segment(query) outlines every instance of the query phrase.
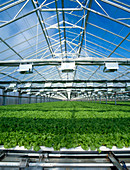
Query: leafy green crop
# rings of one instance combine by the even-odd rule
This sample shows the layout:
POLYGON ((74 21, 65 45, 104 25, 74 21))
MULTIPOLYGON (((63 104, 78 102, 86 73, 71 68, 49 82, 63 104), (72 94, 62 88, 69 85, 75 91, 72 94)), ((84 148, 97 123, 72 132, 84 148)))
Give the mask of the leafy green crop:
POLYGON ((129 114, 130 107, 129 102, 123 103, 120 102, 120 105, 113 105, 113 103, 105 104, 71 101, 64 101, 60 102, 54 102, 46 103, 30 104, 16 105, 4 106, 0 106, 0 145, 4 145, 5 148, 15 147, 16 145, 23 146, 29 150, 32 146, 35 151, 40 150, 40 146, 53 147, 56 151, 63 147, 70 148, 80 146, 85 150, 91 149, 92 150, 99 149, 100 146, 105 146, 112 149, 112 146, 116 146, 119 148, 126 147, 130 147, 130 112, 129 114))

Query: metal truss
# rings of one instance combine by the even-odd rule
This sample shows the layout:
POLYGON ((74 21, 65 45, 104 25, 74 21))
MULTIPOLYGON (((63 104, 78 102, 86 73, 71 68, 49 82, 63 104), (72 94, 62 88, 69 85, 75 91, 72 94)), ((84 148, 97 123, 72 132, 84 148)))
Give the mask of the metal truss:
MULTIPOLYGON (((19 82, 16 84, 22 84, 27 82, 31 82, 36 90, 36 83, 40 84, 50 82, 54 84, 50 87, 55 89, 58 88, 66 91, 66 96, 61 92, 60 97, 67 97, 67 89, 70 89, 70 94, 74 97, 71 92, 74 88, 78 89, 78 83, 80 83, 79 87, 80 92, 83 87, 81 83, 98 83, 99 86, 93 86, 93 90, 98 87, 99 91, 104 88, 104 85, 109 82, 121 83, 123 89, 125 88, 124 84, 129 83, 129 67, 130 63, 129 54, 129 45, 128 47, 130 33, 128 29, 130 28, 128 15, 130 11, 129 5, 117 0, 97 0, 91 1, 67 0, 67 2, 63 0, 45 1, 41 4, 37 1, 31 0, 10 0, 0 5, 0 13, 8 13, 14 6, 16 10, 13 15, 8 17, 12 19, 4 19, 0 20, 0 29, 7 31, 7 36, 0 36, 0 44, 2 47, 0 53, 1 57, 0 64, 1 69, 0 72, 3 76, 0 80, 7 78, 5 82, 5 84, 1 81, 0 83, 4 85, 13 82, 19 82), (17 67, 21 64, 32 64, 33 66, 34 73, 30 75, 21 75, 17 71, 17 67), (117 62, 121 67, 117 72, 109 73, 103 73, 103 68, 106 62, 117 62), (76 66, 75 70, 73 72, 63 73, 60 69, 61 63, 65 62, 69 63, 74 62, 76 66), (11 26, 21 21, 25 22, 24 28, 20 27, 19 31, 13 30, 15 31, 8 35, 8 27, 10 30, 11 26), (120 16, 113 14, 108 11, 108 6, 111 6, 111 11, 115 9, 121 14, 120 16), (20 42, 12 44, 10 42, 20 38, 20 34, 24 37, 20 42), (29 23, 29 17, 34 16, 34 24, 29 23), (106 21, 110 21, 111 28, 105 25, 106 21), (70 87, 65 86, 66 83, 73 83, 70 87), (118 31, 111 29, 116 27, 118 31), (100 26, 103 20, 104 25, 100 26), (59 87, 58 83, 63 85, 59 87), (95 20, 91 19, 96 16, 95 20), (70 1, 74 5, 70 5, 70 1), (125 32, 122 34, 122 29, 125 32), (66 3, 69 3, 68 7, 66 3)), ((49 91, 49 88, 45 89, 49 91)))

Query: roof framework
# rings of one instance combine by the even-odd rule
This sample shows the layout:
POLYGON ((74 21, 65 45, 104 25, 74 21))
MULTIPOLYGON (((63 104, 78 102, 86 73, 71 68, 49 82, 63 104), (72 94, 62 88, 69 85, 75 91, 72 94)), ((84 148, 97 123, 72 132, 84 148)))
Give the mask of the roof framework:
POLYGON ((111 94, 115 93, 117 88, 120 94, 123 88, 125 92, 128 92, 130 81, 130 73, 129 69, 130 61, 130 14, 129 16, 130 9, 129 0, 124 1, 110 0, 43 0, 2 0, 0 3, 0 86, 7 91, 16 89, 21 93, 26 93, 29 91, 33 95, 38 94, 40 95, 47 94, 59 96, 64 98, 74 99, 84 94, 87 94, 87 96, 94 95, 105 90, 105 93, 109 92, 111 88, 111 94), (22 74, 17 70, 21 64, 31 64, 33 67, 33 73, 29 74, 22 74), (118 63, 119 69, 113 72, 104 72, 105 63, 118 63), (62 63, 75 63, 75 70, 63 72, 61 68, 62 63), (17 84, 12 88, 8 88, 11 83, 17 84), (27 87, 26 83, 30 83, 31 85, 27 87))

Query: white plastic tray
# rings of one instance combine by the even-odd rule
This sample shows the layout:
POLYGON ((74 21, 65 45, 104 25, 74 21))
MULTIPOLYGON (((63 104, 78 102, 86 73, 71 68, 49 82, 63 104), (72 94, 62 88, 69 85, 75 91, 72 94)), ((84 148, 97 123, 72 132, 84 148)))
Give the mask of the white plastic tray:
MULTIPOLYGON (((101 146, 100 149, 102 151, 130 151, 130 147, 126 148, 127 147, 120 148, 115 147, 117 146, 113 146, 112 149, 110 149, 104 146, 101 146)), ((79 147, 67 149, 65 148, 61 148, 60 151, 86 151, 82 149, 80 145, 79 147)), ((53 147, 49 148, 44 146, 39 146, 42 148, 38 151, 54 151, 53 147)), ((29 149, 25 149, 23 145, 22 147, 17 146, 13 148, 8 148, 9 151, 10 150, 27 150, 29 149)), ((0 145, 0 150, 7 150, 7 148, 3 148, 5 147, 2 145, 0 145)), ((88 151, 92 151, 93 150, 89 149, 88 151)), ((33 147, 32 149, 29 150, 32 151, 33 151, 33 147)), ((93 151, 98 151, 96 150, 98 149, 94 150, 93 151)))

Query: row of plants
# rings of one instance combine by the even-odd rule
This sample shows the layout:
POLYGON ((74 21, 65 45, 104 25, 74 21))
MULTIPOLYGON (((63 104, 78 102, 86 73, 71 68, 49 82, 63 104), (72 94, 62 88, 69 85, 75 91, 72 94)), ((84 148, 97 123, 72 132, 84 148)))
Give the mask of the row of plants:
POLYGON ((130 147, 130 142, 129 138, 130 134, 130 112, 129 114, 130 107, 129 102, 124 103, 120 103, 120 105, 106 104, 92 103, 77 101, 63 101, 61 102, 40 103, 34 104, 13 105, 7 106, 0 106, 0 145, 4 145, 5 148, 11 148, 17 146, 23 146, 28 149, 32 148, 36 151, 40 150, 40 146, 53 147, 56 151, 64 147, 69 148, 81 146, 85 150, 91 149, 100 151, 100 146, 105 146, 112 149, 112 146, 116 146, 119 148, 126 147, 130 147))

